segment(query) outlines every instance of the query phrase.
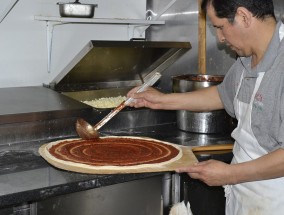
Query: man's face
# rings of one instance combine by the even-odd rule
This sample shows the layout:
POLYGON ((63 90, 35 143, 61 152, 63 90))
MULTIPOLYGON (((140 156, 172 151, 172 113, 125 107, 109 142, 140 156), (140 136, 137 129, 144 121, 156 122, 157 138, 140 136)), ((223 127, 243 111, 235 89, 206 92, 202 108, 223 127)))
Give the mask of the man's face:
POLYGON ((233 23, 231 23, 225 18, 219 18, 215 15, 215 11, 212 5, 209 5, 207 10, 207 14, 210 19, 213 26, 216 30, 216 34, 218 38, 218 39, 221 43, 225 43, 228 46, 240 56, 249 56, 250 54, 249 49, 248 51, 248 46, 245 45, 245 37, 243 33, 243 28, 236 15, 235 19, 233 23))

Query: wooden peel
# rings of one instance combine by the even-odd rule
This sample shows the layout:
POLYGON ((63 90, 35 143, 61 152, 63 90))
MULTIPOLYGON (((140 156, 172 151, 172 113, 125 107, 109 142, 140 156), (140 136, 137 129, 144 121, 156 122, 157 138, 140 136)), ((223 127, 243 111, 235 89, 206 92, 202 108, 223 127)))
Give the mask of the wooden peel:
POLYGON ((198 35, 199 33, 198 38, 199 38, 198 43, 198 73, 203 75, 206 74, 206 15, 201 9, 201 4, 202 0, 198 0, 198 35))
POLYGON ((232 144, 221 144, 211 145, 201 146, 193 147, 192 150, 194 152, 209 151, 228 150, 232 150, 234 144, 230 143, 232 144))
MULTIPOLYGON (((190 147, 183 146, 179 146, 182 151, 182 157, 178 160, 174 162, 166 163, 162 165, 157 164, 150 167, 139 165, 134 167, 128 166, 113 167, 105 166, 95 166, 80 164, 73 162, 67 162, 63 160, 55 158, 55 157, 50 155, 49 150, 48 150, 54 142, 52 143, 44 144, 39 148, 39 152, 42 157, 48 162, 52 165, 58 168, 66 170, 71 171, 82 173, 95 174, 119 174, 132 173, 161 172, 174 171, 179 168, 186 166, 191 166, 198 162, 197 158, 193 153, 190 147)), ((169 144, 171 143, 166 143, 169 144)))

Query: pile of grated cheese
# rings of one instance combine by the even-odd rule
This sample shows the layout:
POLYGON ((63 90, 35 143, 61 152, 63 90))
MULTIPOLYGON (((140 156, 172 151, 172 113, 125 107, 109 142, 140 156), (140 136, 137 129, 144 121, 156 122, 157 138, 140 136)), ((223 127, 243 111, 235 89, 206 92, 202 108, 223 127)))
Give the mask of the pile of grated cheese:
POLYGON ((126 96, 118 96, 116 97, 103 97, 101 98, 88 101, 81 101, 84 103, 96 108, 112 108, 116 107, 122 102, 125 100, 126 100, 126 96))

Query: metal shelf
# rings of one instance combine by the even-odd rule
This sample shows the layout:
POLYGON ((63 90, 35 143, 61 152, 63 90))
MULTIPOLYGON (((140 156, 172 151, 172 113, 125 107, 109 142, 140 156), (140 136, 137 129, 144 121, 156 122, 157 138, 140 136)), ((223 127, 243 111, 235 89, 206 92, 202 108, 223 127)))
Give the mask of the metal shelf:
POLYGON ((143 25, 161 25, 165 24, 165 21, 155 20, 150 20, 130 19, 122 19, 116 18, 112 19, 104 18, 77 18, 63 17, 43 16, 35 16, 34 19, 40 21, 47 21, 63 23, 81 23, 100 24, 124 24, 143 25))

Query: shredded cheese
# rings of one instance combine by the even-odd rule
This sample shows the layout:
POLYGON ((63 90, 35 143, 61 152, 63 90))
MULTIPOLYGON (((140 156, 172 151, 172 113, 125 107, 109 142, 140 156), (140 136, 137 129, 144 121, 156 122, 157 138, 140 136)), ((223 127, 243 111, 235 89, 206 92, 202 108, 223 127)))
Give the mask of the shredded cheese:
POLYGON ((88 101, 81 101, 84 103, 96 108, 113 108, 117 106, 126 99, 126 96, 119 96, 117 97, 103 97, 101 98, 88 101))

